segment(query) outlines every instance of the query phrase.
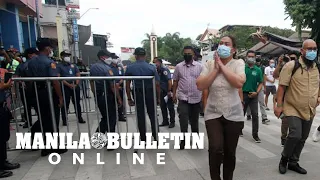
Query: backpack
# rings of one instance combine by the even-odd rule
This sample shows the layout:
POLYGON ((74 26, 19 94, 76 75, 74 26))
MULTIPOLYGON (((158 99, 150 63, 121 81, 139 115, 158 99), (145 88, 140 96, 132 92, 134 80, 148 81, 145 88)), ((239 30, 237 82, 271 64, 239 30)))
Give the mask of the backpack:
MULTIPOLYGON (((300 68, 301 68, 301 64, 300 64, 299 60, 295 60, 295 63, 294 67, 292 71, 291 78, 292 78, 295 73, 299 67, 300 68)), ((316 61, 316 66, 318 69, 320 75, 320 63, 319 65, 318 61, 316 61)))

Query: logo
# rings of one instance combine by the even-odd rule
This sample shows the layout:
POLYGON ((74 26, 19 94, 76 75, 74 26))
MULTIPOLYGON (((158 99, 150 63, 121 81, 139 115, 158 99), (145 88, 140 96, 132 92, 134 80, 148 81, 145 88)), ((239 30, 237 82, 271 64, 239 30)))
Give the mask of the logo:
POLYGON ((168 72, 166 71, 163 72, 164 75, 168 75, 168 72))
POLYGON ((252 75, 255 76, 257 75, 257 72, 256 71, 252 71, 252 75))
POLYGON ((97 132, 93 134, 91 138, 91 146, 95 148, 96 149, 102 149, 106 146, 107 142, 107 138, 105 134, 97 132))

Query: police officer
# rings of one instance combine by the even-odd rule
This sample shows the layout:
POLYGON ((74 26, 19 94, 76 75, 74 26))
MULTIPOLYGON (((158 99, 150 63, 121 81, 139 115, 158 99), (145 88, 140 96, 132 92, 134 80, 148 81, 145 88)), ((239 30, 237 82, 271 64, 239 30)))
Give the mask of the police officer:
MULTIPOLYGON (((85 122, 82 117, 80 102, 80 89, 79 84, 80 80, 73 81, 71 80, 65 80, 61 83, 64 89, 65 107, 62 107, 61 110, 62 115, 63 127, 67 125, 66 113, 65 108, 68 112, 70 101, 70 97, 74 106, 78 120, 78 122, 83 124, 85 122)), ((57 66, 57 70, 59 74, 59 76, 64 77, 80 77, 80 72, 78 68, 73 64, 71 64, 71 53, 67 52, 68 51, 64 51, 60 53, 60 56, 62 60, 57 66)))
MULTIPOLYGON (((24 117, 25 123, 23 126, 23 128, 27 128, 32 126, 32 116, 31 112, 32 104, 32 100, 30 94, 30 89, 32 88, 27 88, 24 84, 26 83, 20 83, 19 86, 19 91, 21 100, 24 107, 24 117), (24 87, 24 94, 23 91, 23 85, 24 87), (27 121, 28 119, 29 123, 27 121)), ((29 48, 25 50, 24 55, 25 61, 17 67, 15 74, 16 77, 26 77, 26 70, 28 65, 28 61, 37 56, 38 52, 36 48, 29 48)))
POLYGON ((168 126, 168 124, 170 129, 171 128, 175 127, 175 115, 174 104, 172 98, 172 81, 171 74, 168 68, 163 65, 162 63, 162 59, 158 58, 157 58, 155 59, 154 59, 160 79, 160 105, 162 113, 163 121, 161 125, 159 126, 168 126), (169 109, 170 117, 170 124, 169 124, 168 115, 168 111, 169 109))
MULTIPOLYGON (((115 94, 116 88, 114 88, 112 81, 102 80, 97 80, 94 87, 94 81, 90 81, 91 89, 97 100, 97 104, 102 117, 99 126, 95 132, 100 132, 104 133, 108 131, 109 132, 115 132, 116 121, 115 94), (106 101, 107 98, 107 103, 106 101)), ((90 76, 113 76, 113 72, 110 66, 112 62, 111 53, 106 50, 100 50, 97 55, 99 59, 99 61, 91 66, 90 71, 90 76)), ((122 101, 121 97, 119 96, 119 92, 116 91, 118 104, 121 105, 122 101)))
MULTIPOLYGON (((151 122, 152 129, 152 133, 155 140, 157 140, 156 128, 158 128, 158 124, 155 123, 156 119, 155 118, 156 109, 154 107, 154 102, 153 85, 151 80, 138 80, 134 80, 133 88, 135 92, 136 97, 134 97, 136 102, 137 110, 138 123, 138 127, 140 134, 141 141, 146 141, 146 126, 144 101, 145 99, 148 116, 151 122), (144 81, 145 93, 145 97, 143 97, 143 81, 144 81)), ((134 53, 136 61, 127 67, 125 74, 127 76, 154 76, 157 83, 157 89, 158 97, 160 97, 159 75, 156 70, 155 66, 152 65, 146 62, 146 51, 141 47, 135 49, 134 53)), ((131 91, 130 87, 131 79, 126 82, 126 91, 128 99, 129 106, 134 106, 134 103, 131 97, 131 91)), ((158 101, 159 103, 159 98, 158 101)))
MULTIPOLYGON (((51 112, 48 93, 48 89, 52 87, 48 87, 46 81, 36 81, 36 88, 38 96, 38 100, 40 109, 38 110, 41 115, 42 124, 40 124, 40 120, 36 121, 31 130, 32 133, 41 132, 41 125, 44 132, 42 133, 50 133, 54 132, 53 123, 56 123, 58 129, 58 117, 60 113, 60 109, 63 105, 63 99, 60 85, 59 81, 55 80, 51 82, 53 88, 52 95, 53 104, 55 112, 51 112), (56 119, 52 119, 51 113, 55 113, 56 119)), ((28 66, 27 75, 30 77, 56 77, 58 76, 56 64, 50 59, 53 55, 53 51, 49 39, 45 38, 42 38, 37 41, 37 45, 39 52, 38 56, 29 61, 28 66)), ((41 156, 46 156, 51 153, 55 152, 60 154, 68 151, 65 149, 58 149, 54 150, 41 150, 41 156)))
POLYGON ((7 108, 6 99, 6 90, 8 90, 12 87, 12 83, 11 79, 6 83, 4 83, 4 79, 1 79, 1 76, 0 79, 0 178, 4 178, 12 176, 13 174, 10 170, 16 169, 20 167, 20 164, 15 163, 11 163, 7 161, 7 148, 6 144, 10 137, 10 127, 9 112, 8 114, 9 109, 7 108))
MULTIPOLYGON (((112 62, 110 66, 113 72, 113 75, 116 76, 122 76, 124 75, 124 71, 120 64, 119 66, 118 64, 119 62, 119 57, 113 53, 111 54, 112 58, 112 62)), ((118 115, 119 121, 125 122, 126 120, 126 118, 124 116, 124 108, 123 106, 119 106, 118 111, 118 115)), ((118 88, 120 95, 121 99, 123 99, 123 80, 117 80, 116 83, 116 88, 118 88)))

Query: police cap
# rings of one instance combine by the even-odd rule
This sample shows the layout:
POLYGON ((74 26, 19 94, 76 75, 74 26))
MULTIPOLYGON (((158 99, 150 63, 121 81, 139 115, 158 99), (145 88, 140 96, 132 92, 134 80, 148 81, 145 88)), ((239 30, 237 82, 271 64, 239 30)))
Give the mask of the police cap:
POLYGON ((100 50, 97 55, 98 57, 99 58, 103 56, 111 57, 112 52, 111 54, 109 51, 105 50, 100 50))
POLYGON ((36 48, 29 48, 25 50, 24 55, 27 59, 28 55, 33 54, 38 54, 38 52, 36 48))
POLYGON ((155 60, 161 63, 164 61, 160 58, 158 58, 155 60))
POLYGON ((60 54, 61 58, 63 56, 71 56, 71 53, 69 51, 65 50, 66 51, 62 51, 60 54))
POLYGON ((51 43, 49 38, 39 38, 36 43, 37 46, 40 51, 44 49, 46 47, 52 47, 51 43))
POLYGON ((144 49, 140 47, 139 47, 135 49, 134 54, 135 55, 139 55, 143 56, 147 54, 146 53, 145 49, 144 49))

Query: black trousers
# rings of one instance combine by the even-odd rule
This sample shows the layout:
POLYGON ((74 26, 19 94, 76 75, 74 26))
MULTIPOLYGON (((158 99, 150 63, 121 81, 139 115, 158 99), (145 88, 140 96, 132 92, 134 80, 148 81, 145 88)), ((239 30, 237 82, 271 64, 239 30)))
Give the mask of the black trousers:
MULTIPOLYGON (((82 116, 81 111, 82 113, 80 102, 80 88, 78 85, 75 89, 75 94, 74 91, 74 90, 68 87, 69 86, 64 86, 64 90, 65 94, 64 99, 65 97, 65 104, 67 112, 68 112, 70 103, 70 98, 74 106, 78 120, 78 121, 82 119, 82 116)), ((65 107, 62 107, 61 110, 62 115, 62 119, 63 123, 66 123, 66 114, 65 107)))
POLYGON ((181 132, 185 133, 188 132, 188 126, 190 122, 191 127, 191 131, 194 132, 199 133, 199 123, 200 107, 200 103, 192 104, 191 104, 186 101, 179 100, 177 111, 178 111, 179 115, 180 126, 181 132))
POLYGON ((116 122, 116 110, 115 106, 116 106, 115 102, 114 95, 110 93, 108 94, 103 93, 105 92, 97 92, 97 101, 98 107, 102 117, 98 128, 97 128, 96 132, 100 132, 104 133, 109 132, 115 132, 116 122))
POLYGON ((10 120, 8 115, 9 115, 8 111, 9 111, 5 103, 4 102, 0 102, 0 170, 3 170, 4 164, 7 159, 7 148, 6 144, 10 137, 10 120))
POLYGON ((249 107, 250 107, 252 118, 252 136, 254 137, 258 136, 259 125, 258 108, 258 97, 253 98, 249 98, 249 93, 245 92, 243 92, 244 108, 244 117, 246 114, 248 106, 249 107))
MULTIPOLYGON (((53 90, 53 100, 54 112, 51 112, 49 99, 47 88, 39 88, 38 91, 38 100, 40 109, 36 109, 36 113, 38 114, 38 119, 34 124, 31 129, 32 137, 34 137, 34 133, 39 132, 41 132, 41 126, 43 130, 43 133, 50 133, 54 132, 53 125, 55 121, 57 128, 58 133, 59 131, 59 123, 60 115, 59 100, 57 96, 53 90), (52 117, 52 114, 50 113, 55 113, 55 118, 53 121, 52 117), (41 124, 40 121, 40 116, 41 118, 41 124), (41 125, 42 122, 42 127, 41 125)), ((34 105, 37 106, 37 104, 34 105)))
POLYGON ((168 99, 167 103, 165 102, 164 97, 167 96, 168 92, 163 90, 161 90, 160 99, 160 105, 162 113, 163 120, 163 124, 168 124, 169 122, 168 115, 168 111, 169 109, 170 119, 170 123, 175 123, 175 113, 174 104, 172 98, 173 97, 169 98, 168 99))
POLYGON ((31 100, 30 95, 26 89, 24 89, 24 93, 23 94, 23 89, 21 88, 19 88, 20 97, 23 105, 24 111, 24 117, 23 117, 27 122, 28 120, 31 127, 32 123, 32 116, 31 111, 32 107, 31 103, 32 104, 31 100))
MULTIPOLYGON (((118 108, 118 118, 120 119, 124 118, 125 106, 123 105, 119 107, 118 108)), ((122 88, 120 89, 119 90, 120 96, 123 101, 123 88, 122 88)))
POLYGON ((149 117, 151 125, 152 133, 153 136, 156 141, 157 139, 156 128, 157 128, 159 133, 159 128, 158 124, 154 123, 156 122, 155 116, 156 114, 156 110, 154 106, 154 98, 153 89, 151 88, 145 88, 145 97, 143 97, 143 89, 141 88, 136 88, 135 91, 136 91, 136 95, 135 99, 137 108, 137 115, 138 119, 137 121, 140 134, 141 141, 145 141, 146 139, 146 125, 145 106, 146 106, 147 113, 149 117))
POLYGON ((312 119, 307 121, 294 116, 287 116, 286 119, 288 121, 289 129, 289 133, 286 140, 282 154, 283 157, 285 157, 289 158, 289 163, 290 163, 294 164, 298 162, 302 151, 304 147, 305 142, 307 139, 309 135, 313 120, 312 119))

